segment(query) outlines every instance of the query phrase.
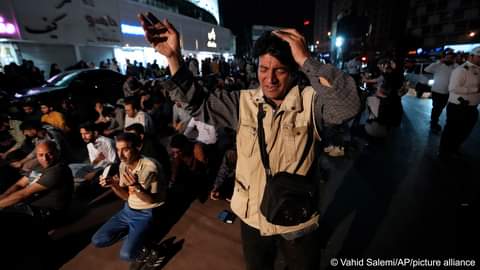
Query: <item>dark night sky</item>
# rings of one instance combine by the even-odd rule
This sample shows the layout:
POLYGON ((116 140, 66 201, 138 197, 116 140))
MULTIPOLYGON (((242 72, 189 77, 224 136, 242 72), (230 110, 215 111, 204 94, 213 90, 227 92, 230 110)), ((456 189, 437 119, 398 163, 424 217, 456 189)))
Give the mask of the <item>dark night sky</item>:
POLYGON ((296 0, 298 1, 274 0, 219 0, 220 9, 222 13, 224 26, 232 30, 235 34, 241 29, 245 27, 249 27, 254 24, 289 27, 300 28, 303 26, 303 20, 306 19, 312 20, 313 16, 314 8, 313 0, 296 0))
POLYGON ((252 25, 264 25, 284 27, 292 27, 299 30, 306 35, 307 39, 311 38, 313 32, 314 0, 251 0, 219 0, 220 15, 223 17, 223 26, 230 29, 237 38, 237 53, 244 54, 248 52, 251 44, 251 34, 250 30, 252 25), (305 19, 311 20, 311 24, 307 28, 302 24, 305 19))

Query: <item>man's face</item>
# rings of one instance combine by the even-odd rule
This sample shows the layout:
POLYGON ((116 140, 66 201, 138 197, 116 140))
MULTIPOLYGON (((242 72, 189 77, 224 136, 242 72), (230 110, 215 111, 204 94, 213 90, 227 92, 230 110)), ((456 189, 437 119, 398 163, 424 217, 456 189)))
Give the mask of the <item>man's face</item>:
POLYGON ((127 164, 131 164, 136 161, 137 161, 139 156, 138 151, 132 147, 127 142, 123 141, 117 141, 116 144, 117 153, 121 161, 127 164))
POLYGON ((286 65, 282 64, 278 59, 269 54, 265 54, 259 57, 258 77, 260 85, 262 89, 264 96, 274 101, 281 103, 287 92, 292 86, 290 82, 290 73, 286 65))
POLYGON ((33 112, 33 107, 29 106, 23 106, 23 109, 26 114, 32 114, 33 112))
POLYGON ((50 112, 50 108, 46 105, 41 105, 41 106, 40 108, 42 113, 44 114, 48 114, 50 112))
POLYGON ((471 59, 470 62, 478 66, 480 66, 480 56, 476 55, 471 55, 471 59))
POLYGON ((447 54, 449 55, 446 55, 444 59, 444 63, 447 65, 452 65, 455 61, 455 56, 451 54, 447 54))
POLYGON ((80 128, 80 134, 84 142, 88 144, 88 143, 93 142, 94 142, 96 138, 95 134, 96 135, 93 131, 87 131, 86 129, 82 128, 80 128))
POLYGON ((27 130, 23 130, 23 135, 28 138, 33 139, 31 138, 35 138, 37 137, 37 133, 38 133, 36 129, 25 129, 27 130))
POLYGON ((176 148, 172 147, 170 151, 170 154, 173 159, 181 158, 182 154, 182 151, 178 148, 176 148))
POLYGON ((36 152, 36 156, 38 161, 43 168, 47 168, 51 166, 55 163, 56 157, 56 150, 54 149, 50 149, 50 147, 46 144, 39 144, 37 147, 36 152))
POLYGON ((125 107, 125 112, 128 116, 132 118, 136 116, 136 111, 131 104, 126 104, 125 107))

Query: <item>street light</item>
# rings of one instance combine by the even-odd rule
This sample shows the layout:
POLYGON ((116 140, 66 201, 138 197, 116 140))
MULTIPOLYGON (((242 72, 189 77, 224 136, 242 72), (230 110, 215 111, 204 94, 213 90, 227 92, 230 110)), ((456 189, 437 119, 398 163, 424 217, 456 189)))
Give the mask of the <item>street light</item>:
POLYGON ((471 31, 468 35, 469 37, 473 37, 477 34, 476 33, 472 31, 472 33, 471 31))

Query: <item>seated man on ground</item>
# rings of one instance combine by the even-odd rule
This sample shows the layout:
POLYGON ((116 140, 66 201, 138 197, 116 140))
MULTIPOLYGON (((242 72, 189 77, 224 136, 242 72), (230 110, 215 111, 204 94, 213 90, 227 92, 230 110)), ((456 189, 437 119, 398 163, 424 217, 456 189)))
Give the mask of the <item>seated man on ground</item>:
POLYGON ((163 145, 158 142, 151 136, 146 135, 144 128, 141 124, 135 123, 125 128, 125 132, 135 134, 139 137, 140 141, 140 154, 146 157, 154 159, 159 162, 164 170, 164 175, 169 179, 171 172, 171 167, 170 158, 167 151, 163 145))
POLYGON ((107 188, 111 188, 117 196, 126 201, 124 207, 109 220, 96 232, 92 238, 92 244, 97 247, 104 247, 112 245, 123 238, 128 235, 122 245, 120 252, 121 259, 129 261, 141 260, 145 252, 146 240, 152 241, 156 240, 154 235, 150 234, 152 226, 159 216, 161 208, 165 201, 166 189, 163 172, 160 164, 151 159, 141 156, 139 151, 140 141, 136 135, 129 133, 125 133, 116 136, 116 149, 121 161, 119 172, 119 176, 115 176, 111 178, 100 178, 100 185, 107 188))
POLYGON ((113 140, 104 136, 100 135, 96 124, 87 122, 80 126, 80 133, 83 140, 86 144, 89 158, 89 163, 77 163, 69 164, 69 166, 72 170, 76 182, 90 181, 95 178, 98 172, 102 171, 106 166, 115 163, 117 159, 113 140))
POLYGON ((43 169, 37 174, 30 177, 23 176, 19 180, 0 196, 0 212, 20 213, 32 216, 46 228, 49 229, 60 223, 63 219, 71 200, 73 192, 73 182, 71 170, 66 165, 61 162, 58 150, 55 142, 51 141, 42 141, 37 144, 36 149, 36 158, 43 169))
MULTIPOLYGON (((54 141, 59 152, 62 160, 67 162, 70 158, 69 147, 62 133, 57 129, 49 125, 43 125, 39 122, 35 121, 26 121, 20 124, 20 128, 26 138, 25 143, 31 142, 33 145, 37 145, 40 141, 47 140, 54 141)), ((40 167, 36 157, 35 148, 29 153, 17 153, 13 152, 6 158, 12 167, 20 169, 25 174, 29 174, 33 170, 40 167), (10 158, 11 156, 15 158, 10 158)))

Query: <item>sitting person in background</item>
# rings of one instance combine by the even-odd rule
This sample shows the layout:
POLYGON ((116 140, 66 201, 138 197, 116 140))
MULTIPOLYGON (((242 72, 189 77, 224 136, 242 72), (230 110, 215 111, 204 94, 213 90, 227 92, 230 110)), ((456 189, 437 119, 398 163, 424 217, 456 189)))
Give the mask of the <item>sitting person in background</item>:
POLYGON ((116 136, 116 149, 121 161, 119 171, 119 175, 112 178, 100 178, 100 184, 102 187, 111 188, 117 196, 126 201, 124 207, 102 226, 92 237, 92 244, 97 247, 107 247, 127 236, 124 241, 120 250, 120 258, 124 260, 131 261, 139 260, 144 255, 147 239, 152 241, 153 235, 148 235, 153 224, 160 216, 161 206, 165 203, 166 189, 166 184, 161 166, 153 160, 145 157, 142 157, 139 150, 140 142, 137 136, 133 134, 126 133, 116 136))
POLYGON ((73 190, 73 183, 71 170, 66 165, 61 162, 59 153, 55 142, 46 140, 38 143, 35 150, 37 159, 42 169, 39 173, 30 177, 23 176, 12 186, 0 196, 0 210, 3 209, 0 213, 11 212, 16 213, 20 213, 32 216, 44 226, 49 229, 60 223, 64 218, 72 198, 73 190))
POLYGON ((21 121, 9 117, 5 115, 0 115, 0 160, 5 159, 9 153, 13 152, 21 148, 24 141, 25 137, 20 129, 21 121))
POLYGON ((48 102, 44 100, 44 101, 40 102, 40 108, 43 115, 42 114, 41 121, 43 123, 48 124, 64 132, 68 132, 69 130, 66 124, 66 122, 64 116, 59 112, 54 110, 52 105, 48 102))
MULTIPOLYGON (((171 138, 170 147, 170 154, 172 162, 172 174, 170 180, 170 185, 173 189, 173 190, 179 194, 189 196, 195 196, 199 190, 200 184, 206 180, 206 173, 207 171, 205 162, 197 158, 194 152, 195 147, 193 142, 189 141, 185 135, 181 134, 176 134, 171 138)), ((204 154, 197 154, 197 156, 204 156, 204 154)), ((197 151, 201 151, 199 148, 197 151)))
MULTIPOLYGON (((43 125, 39 122, 31 121, 26 121, 20 124, 20 128, 22 131, 26 139, 25 142, 30 142, 36 146, 40 142, 44 140, 50 140, 55 142, 58 150, 63 161, 68 162, 70 159, 70 155, 69 146, 66 141, 62 133, 57 129, 49 125, 43 125)), ((39 166, 36 157, 35 148, 29 153, 21 153, 17 154, 11 153, 14 158, 7 158, 9 161, 12 167, 20 169, 28 174, 35 168, 39 166)))
POLYGON ((41 121, 42 115, 42 114, 38 109, 38 104, 37 104, 33 102, 26 102, 22 104, 23 116, 22 120, 25 121, 41 121))
POLYGON ((145 129, 146 134, 153 134, 153 122, 149 114, 139 109, 138 100, 134 97, 130 97, 125 99, 124 103, 125 111, 125 121, 124 123, 125 127, 129 126, 133 124, 138 123, 142 125, 145 129))
POLYGON ((69 165, 73 172, 74 177, 76 182, 90 181, 94 179, 98 172, 102 171, 108 165, 116 163, 117 159, 114 143, 112 139, 99 135, 98 128, 95 124, 87 122, 80 126, 80 133, 83 140, 86 144, 89 158, 89 163, 74 163, 69 165))
POLYGON ((103 112, 105 116, 110 118, 109 126, 108 124, 103 131, 103 135, 111 137, 115 136, 115 135, 123 132, 125 125, 125 112, 123 104, 123 100, 122 99, 116 102, 118 103, 113 107, 107 106, 103 108, 103 112))
POLYGON ((213 188, 210 194, 210 198, 213 200, 223 199, 224 198, 229 201, 233 193, 234 184, 235 178, 235 173, 237 158, 237 153, 235 147, 232 149, 228 149, 225 153, 220 167, 215 180, 213 188))

